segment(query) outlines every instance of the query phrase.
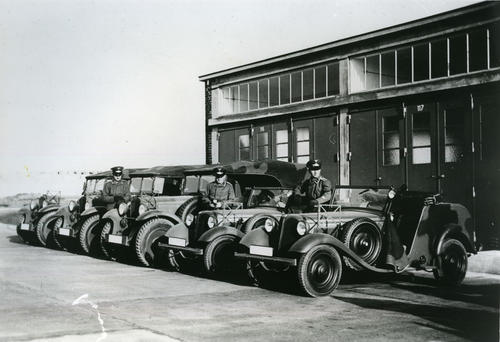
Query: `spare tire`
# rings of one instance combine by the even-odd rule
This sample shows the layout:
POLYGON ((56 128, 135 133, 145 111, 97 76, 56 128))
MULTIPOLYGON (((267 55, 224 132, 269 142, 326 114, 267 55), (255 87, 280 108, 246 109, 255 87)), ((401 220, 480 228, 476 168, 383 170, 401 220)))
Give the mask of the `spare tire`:
MULTIPOLYGON (((347 223, 342 230, 341 239, 344 244, 368 264, 373 265, 379 257, 382 249, 382 238, 380 230, 374 221, 368 218, 357 218, 347 223)), ((353 262, 347 257, 344 257, 345 264, 350 268, 356 270, 361 270, 360 266, 353 262)))

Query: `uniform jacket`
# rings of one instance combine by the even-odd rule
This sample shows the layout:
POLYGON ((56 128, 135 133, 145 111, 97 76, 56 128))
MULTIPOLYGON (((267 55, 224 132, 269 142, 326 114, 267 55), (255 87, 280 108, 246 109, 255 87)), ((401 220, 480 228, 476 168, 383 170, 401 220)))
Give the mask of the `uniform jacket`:
POLYGON ((325 203, 331 200, 331 196, 332 186, 330 181, 321 176, 318 178, 311 177, 300 184, 295 190, 295 194, 304 194, 308 200, 316 200, 320 203, 325 203))
POLYGON ((119 196, 123 197, 125 201, 129 201, 131 196, 130 195, 130 187, 128 182, 124 180, 117 181, 113 180, 105 183, 103 190, 102 198, 105 203, 109 205, 114 204, 115 200, 115 196, 119 196))
POLYGON ((228 201, 226 200, 233 201, 235 198, 235 194, 234 189, 231 183, 227 182, 220 184, 215 181, 208 184, 207 189, 207 196, 210 201, 216 200, 219 201, 228 201))

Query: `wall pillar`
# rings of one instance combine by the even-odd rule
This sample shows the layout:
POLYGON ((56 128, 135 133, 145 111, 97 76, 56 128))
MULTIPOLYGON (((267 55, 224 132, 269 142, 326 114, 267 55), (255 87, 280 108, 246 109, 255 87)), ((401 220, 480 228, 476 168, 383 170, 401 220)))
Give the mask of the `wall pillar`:
POLYGON ((350 171, 349 134, 349 126, 348 122, 349 118, 348 108, 341 108, 339 112, 339 173, 339 177, 340 185, 350 185, 350 171))

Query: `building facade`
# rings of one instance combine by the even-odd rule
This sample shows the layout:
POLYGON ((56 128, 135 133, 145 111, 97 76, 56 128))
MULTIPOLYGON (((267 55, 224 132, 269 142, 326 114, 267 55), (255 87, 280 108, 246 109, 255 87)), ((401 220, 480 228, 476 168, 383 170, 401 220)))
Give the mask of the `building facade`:
POLYGON ((205 83, 206 109, 206 163, 228 162, 238 160, 274 159, 304 163, 312 157, 323 160, 323 174, 337 184, 368 185, 407 185, 409 189, 441 193, 445 200, 462 203, 473 213, 478 241, 488 245, 498 243, 500 224, 500 33, 500 2, 485 2, 414 21, 253 63, 201 76, 200 80, 205 83))

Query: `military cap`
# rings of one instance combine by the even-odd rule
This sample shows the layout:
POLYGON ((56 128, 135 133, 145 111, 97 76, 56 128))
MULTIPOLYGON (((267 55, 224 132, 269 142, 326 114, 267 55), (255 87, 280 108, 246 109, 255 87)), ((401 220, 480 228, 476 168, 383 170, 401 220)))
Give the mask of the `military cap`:
POLYGON ((226 176, 226 170, 222 167, 219 166, 219 167, 214 168, 213 173, 216 178, 219 178, 224 176, 225 174, 226 176))
POLYGON ((112 167, 111 170, 114 176, 115 175, 122 175, 123 173, 123 167, 121 166, 114 166, 116 167, 112 167))
POLYGON ((312 159, 307 162, 306 167, 310 170, 320 170, 321 168, 321 161, 317 159, 312 159))

